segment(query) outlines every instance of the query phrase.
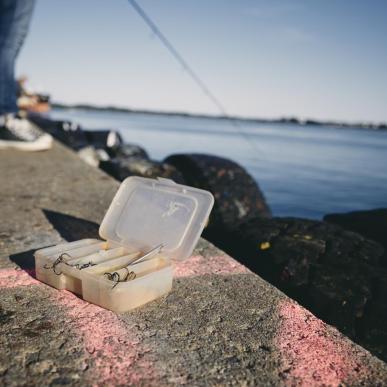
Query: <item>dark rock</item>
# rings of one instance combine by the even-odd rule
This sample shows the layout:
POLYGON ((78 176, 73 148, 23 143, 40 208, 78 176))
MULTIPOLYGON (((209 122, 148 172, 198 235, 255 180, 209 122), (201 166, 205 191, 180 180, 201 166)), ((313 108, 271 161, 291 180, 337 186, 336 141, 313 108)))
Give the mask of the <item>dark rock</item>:
POLYGON ((106 151, 111 152, 115 155, 121 147, 125 147, 123 140, 119 132, 112 130, 85 130, 81 128, 81 126, 70 121, 52 120, 43 116, 35 114, 29 114, 28 119, 44 131, 51 134, 55 138, 64 144, 75 150, 79 150, 90 146, 96 149, 102 149, 106 151))
MULTIPOLYGON (((358 233, 381 244, 387 253, 387 209, 377 209, 373 210, 359 211, 340 214, 329 214, 324 217, 325 221, 339 225, 344 228, 358 233)), ((383 258, 383 265, 387 267, 387 254, 385 254, 383 258)))
POLYGON ((338 226, 318 221, 290 218, 257 218, 241 223, 237 231, 231 234, 226 234, 213 243, 221 247, 255 272, 309 309, 323 320, 335 326, 347 335, 383 359, 387 361, 387 306, 385 300, 387 292, 387 271, 381 265, 381 258, 384 253, 383 247, 377 243, 369 240, 358 234, 345 230, 338 226))
POLYGON ((215 204, 211 216, 209 225, 204 234, 209 240, 218 239, 211 234, 223 233, 223 229, 232 230, 237 222, 257 217, 270 217, 271 213, 263 194, 254 179, 248 174, 246 170, 236 163, 230 160, 215 156, 199 154, 179 154, 170 156, 165 159, 167 163, 172 165, 181 172, 187 184, 210 191, 215 196, 215 204))
POLYGON ((44 131, 50 134, 55 138, 62 143, 75 150, 78 150, 85 147, 89 145, 88 140, 86 137, 85 133, 79 125, 75 124, 70 121, 52 120, 41 115, 35 114, 29 114, 28 119, 44 131))
POLYGON ((138 157, 131 157, 127 158, 117 158, 110 160, 100 162, 100 168, 118 180, 121 181, 130 176, 138 176, 152 178, 161 177, 171 179, 177 183, 184 183, 184 180, 182 176, 172 165, 138 157))
POLYGON ((113 149, 113 150, 118 148, 124 144, 123 140, 121 136, 118 131, 112 130, 84 130, 85 136, 88 144, 96 148, 108 150, 109 149, 113 149))
POLYGON ((119 146, 110 152, 109 150, 109 152, 110 156, 114 157, 123 158, 131 158, 135 157, 136 158, 149 159, 148 153, 147 153, 145 149, 138 145, 134 144, 120 144, 120 146, 119 146))

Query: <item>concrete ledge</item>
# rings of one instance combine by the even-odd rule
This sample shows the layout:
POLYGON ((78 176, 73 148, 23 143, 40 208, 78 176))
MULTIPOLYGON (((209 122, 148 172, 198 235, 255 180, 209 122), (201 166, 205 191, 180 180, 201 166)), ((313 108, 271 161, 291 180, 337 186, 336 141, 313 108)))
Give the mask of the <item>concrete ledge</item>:
POLYGON ((99 224, 118 186, 110 177, 84 163, 72 152, 57 144, 51 151, 43 153, 0 152, 0 218, 0 322, 1 328, 0 385, 43 384, 100 385, 134 384, 147 385, 185 384, 204 385, 210 384, 277 385, 329 385, 350 384, 387 385, 387 365, 324 323, 247 269, 202 239, 192 257, 176 267, 174 289, 169 295, 132 312, 118 315, 87 303, 66 291, 57 291, 33 279, 33 249, 57 243, 64 238, 73 240, 96 235, 99 224))

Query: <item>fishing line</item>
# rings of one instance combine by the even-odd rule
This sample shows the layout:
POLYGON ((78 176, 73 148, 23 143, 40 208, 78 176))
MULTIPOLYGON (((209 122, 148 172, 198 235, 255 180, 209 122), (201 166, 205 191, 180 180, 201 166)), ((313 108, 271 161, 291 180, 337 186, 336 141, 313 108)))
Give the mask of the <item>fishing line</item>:
POLYGON ((197 74, 181 54, 167 38, 160 29, 139 4, 134 0, 128 0, 129 3, 152 31, 159 39, 164 46, 197 85, 205 96, 214 104, 224 119, 228 120, 231 124, 245 140, 253 150, 255 152, 261 153, 263 156, 263 151, 258 149, 258 148, 251 140, 247 133, 243 130, 239 120, 229 115, 224 105, 215 95, 201 78, 197 74))

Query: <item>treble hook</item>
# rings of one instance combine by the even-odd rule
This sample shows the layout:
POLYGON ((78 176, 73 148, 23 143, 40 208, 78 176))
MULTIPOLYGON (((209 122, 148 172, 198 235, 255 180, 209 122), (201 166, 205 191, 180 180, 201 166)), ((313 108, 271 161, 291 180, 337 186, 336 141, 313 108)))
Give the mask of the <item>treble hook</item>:
POLYGON ((112 273, 108 272, 104 273, 104 276, 108 279, 115 282, 112 288, 113 289, 121 282, 125 282, 136 278, 136 274, 134 271, 130 271, 129 268, 131 266, 148 260, 153 258, 152 256, 156 253, 160 252, 164 245, 160 244, 147 252, 131 261, 128 265, 119 270, 126 270, 126 274, 125 278, 121 279, 121 274, 116 271, 112 273))
POLYGON ((73 258, 70 254, 66 253, 62 253, 54 262, 50 267, 46 263, 43 267, 46 269, 52 269, 56 275, 60 275, 63 273, 61 272, 57 272, 55 267, 61 263, 67 264, 65 265, 72 267, 73 267, 79 270, 81 270, 91 266, 95 266, 96 264, 90 261, 88 263, 80 264, 76 264, 72 265, 65 261, 64 260, 65 256, 67 256, 69 260, 73 258))
POLYGON ((61 272, 58 273, 56 270, 56 266, 63 262, 66 263, 64 260, 64 257, 67 256, 70 258, 68 259, 72 259, 72 257, 67 253, 62 253, 54 262, 51 266, 48 266, 48 264, 46 264, 42 267, 45 269, 52 269, 56 275, 60 275, 63 273, 61 272))
POLYGON ((123 269, 126 270, 126 276, 121 281, 121 277, 119 273, 117 272, 110 273, 108 272, 104 273, 104 277, 105 276, 110 280, 115 282, 116 283, 112 286, 112 290, 113 289, 117 286, 119 282, 125 282, 130 280, 134 280, 136 277, 136 273, 133 271, 129 271, 128 267, 124 267, 123 269))

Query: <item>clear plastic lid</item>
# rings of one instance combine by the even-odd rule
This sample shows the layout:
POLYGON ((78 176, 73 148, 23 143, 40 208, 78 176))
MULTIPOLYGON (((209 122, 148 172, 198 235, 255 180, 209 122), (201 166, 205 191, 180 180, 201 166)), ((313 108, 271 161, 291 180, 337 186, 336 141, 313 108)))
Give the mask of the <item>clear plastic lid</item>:
POLYGON ((207 191, 174 183, 172 180, 162 179, 157 180, 138 177, 129 177, 123 181, 110 206, 103 220, 99 230, 100 236, 106 240, 115 242, 134 250, 145 251, 162 244, 162 249, 170 259, 182 260, 190 256, 200 236, 211 211, 214 201, 212 194, 207 191))

